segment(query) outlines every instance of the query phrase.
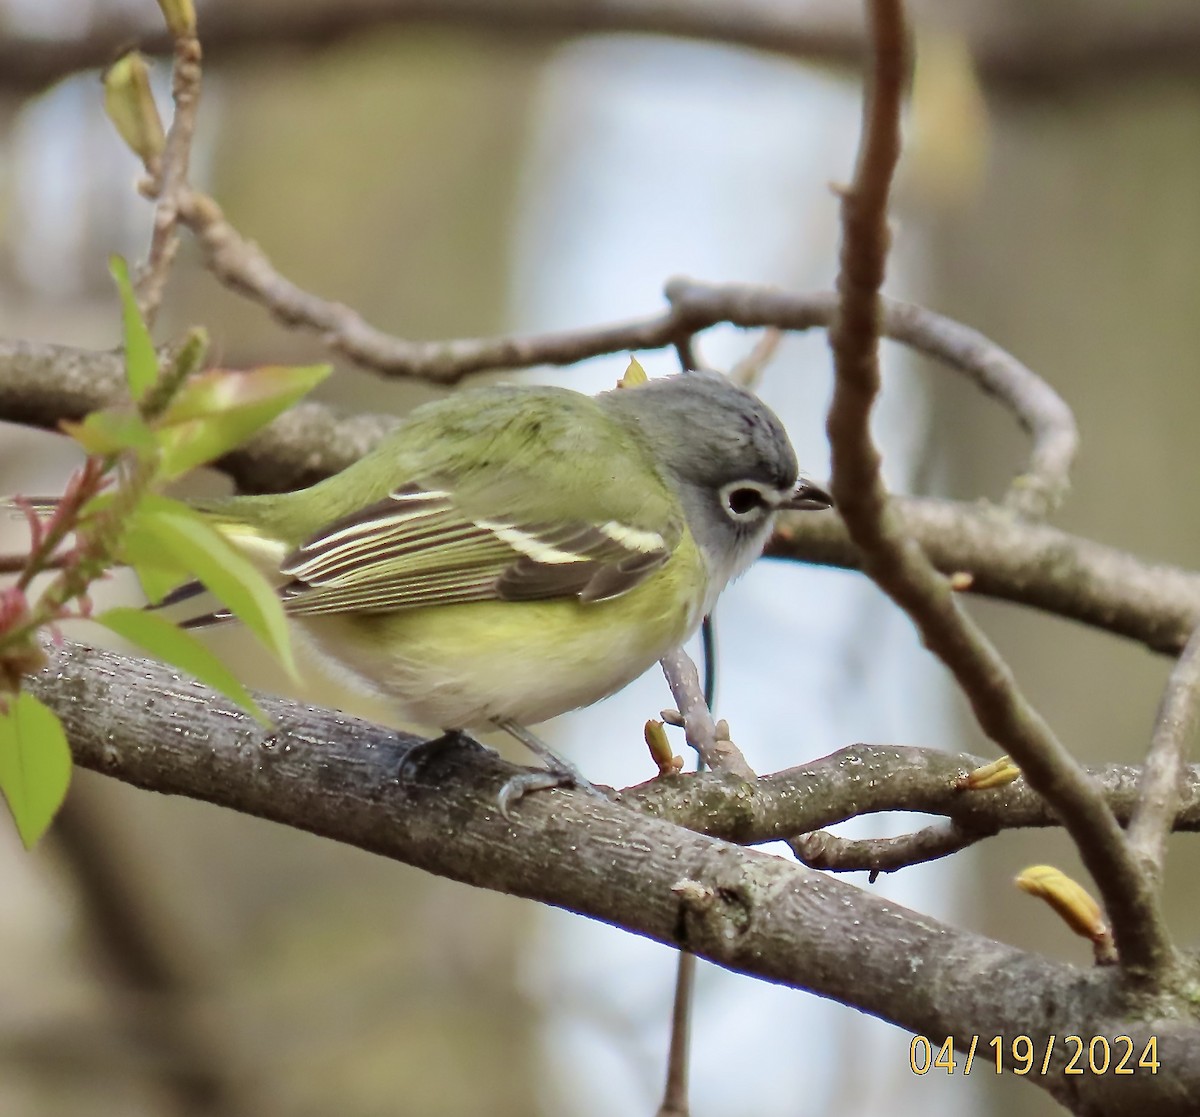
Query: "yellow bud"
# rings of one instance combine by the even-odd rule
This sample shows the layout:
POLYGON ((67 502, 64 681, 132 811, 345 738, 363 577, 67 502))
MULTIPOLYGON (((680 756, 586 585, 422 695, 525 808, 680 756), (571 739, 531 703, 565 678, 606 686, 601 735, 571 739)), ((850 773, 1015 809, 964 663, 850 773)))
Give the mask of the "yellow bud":
POLYGON ((1099 905, 1082 886, 1059 870, 1050 865, 1036 865, 1028 868, 1015 878, 1016 886, 1027 893, 1044 899, 1076 933, 1094 942, 1107 940, 1108 929, 1099 905))
POLYGON ((645 722, 644 735, 647 746, 659 770, 660 776, 675 774, 683 769, 683 759, 674 754, 663 723, 652 719, 645 722))
POLYGON ((951 574, 948 579, 951 589, 957 592, 964 592, 970 589, 974 583, 974 575, 965 571, 958 571, 951 574))
POLYGON ((617 386, 621 388, 630 388, 640 386, 648 381, 648 377, 643 367, 635 358, 631 356, 629 365, 617 386))
POLYGON ((170 31, 175 38, 194 37, 196 29, 196 19, 192 0, 158 0, 160 8, 170 31))
POLYGON ((104 104, 106 113, 127 145, 146 163, 156 159, 162 152, 165 141, 163 127, 151 92, 148 69, 144 57, 137 52, 129 52, 108 68, 103 77, 105 92, 104 104))
POLYGON ((990 764, 977 768, 964 777, 960 777, 955 783, 956 788, 963 790, 985 790, 1006 786, 1021 777, 1021 771, 1008 756, 1004 756, 990 764))

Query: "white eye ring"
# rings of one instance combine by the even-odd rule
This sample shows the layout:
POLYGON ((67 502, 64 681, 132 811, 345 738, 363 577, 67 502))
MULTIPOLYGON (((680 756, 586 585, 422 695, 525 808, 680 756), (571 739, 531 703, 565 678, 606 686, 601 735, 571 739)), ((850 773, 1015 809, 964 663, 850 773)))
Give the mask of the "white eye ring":
POLYGON ((723 508, 730 518, 738 522, 750 522, 760 519, 774 510, 778 500, 778 494, 764 486, 752 481, 739 481, 728 484, 721 489, 720 496, 723 508))

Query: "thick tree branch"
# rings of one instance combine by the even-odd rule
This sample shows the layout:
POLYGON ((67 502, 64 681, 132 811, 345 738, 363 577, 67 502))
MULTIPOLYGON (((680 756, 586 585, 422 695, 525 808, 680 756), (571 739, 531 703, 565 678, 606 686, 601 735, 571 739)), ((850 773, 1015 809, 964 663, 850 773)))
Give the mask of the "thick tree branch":
MULTIPOLYGON (((1129 554, 1052 528, 1026 523, 989 506, 924 499, 897 499, 894 503, 901 524, 943 574, 969 573, 971 592, 1027 605, 1145 643, 1153 651, 1178 654, 1200 620, 1200 574, 1161 564, 1148 563, 1129 554)), ((373 446, 397 421, 386 415, 339 416, 323 404, 304 403, 286 413, 249 444, 225 458, 219 465, 246 491, 284 491, 306 486, 349 465, 373 446)), ((0 340, 0 418, 52 431, 62 419, 77 419, 119 397, 124 387, 120 355, 41 343, 0 340)), ((782 520, 767 555, 857 569, 861 559, 838 516, 807 513, 782 520)))
MULTIPOLYGON (((224 458, 220 466, 238 482, 253 491, 285 491, 309 485, 348 466, 372 448, 397 421, 394 417, 375 413, 343 418, 327 406, 303 402, 281 416, 249 444, 224 458)), ((123 358, 119 352, 99 352, 48 343, 0 339, 0 419, 54 431, 63 419, 82 419, 86 414, 125 397, 123 358)))
MULTIPOLYGON (((266 50, 326 49, 362 32, 417 24, 440 25, 518 38, 536 46, 579 33, 643 32, 739 44, 818 62, 852 62, 861 56, 861 18, 856 10, 828 0, 807 0, 792 9, 764 2, 692 5, 652 0, 594 0, 586 4, 535 0, 301 0, 286 5, 286 17, 280 4, 227 2, 206 4, 202 10, 205 47, 214 62, 247 55, 260 65, 266 50)), ((84 38, 55 40, 11 35, 0 38, 0 86, 17 92, 34 92, 71 72, 104 66, 133 40, 148 52, 169 54, 172 43, 160 24, 136 9, 117 9, 84 38)))
POLYGON ((482 749, 448 747, 425 755, 403 782, 397 773, 415 739, 338 714, 265 697, 260 700, 276 726, 271 732, 164 666, 74 645, 48 649, 52 665, 32 682, 34 690, 64 719, 77 763, 143 788, 197 798, 343 841, 454 879, 563 907, 688 950, 732 969, 831 996, 930 1037, 1130 1031, 1129 1014, 1158 1034, 1165 1073, 1128 1079, 1064 1078, 1058 1061, 1041 1084, 1063 1099, 1087 1098, 1096 1114, 1115 1114, 1133 1098, 1147 1099, 1157 1114, 1190 1114, 1179 1099, 1200 1097, 1200 1032, 1155 1017, 1172 1006, 1145 1002, 1107 973, 1059 965, 937 922, 785 860, 730 845, 593 796, 565 791, 538 793, 521 802, 511 825, 496 810, 496 793, 513 768, 482 749))
MULTIPOLYGON (((745 46, 805 61, 859 68, 863 57, 862 20, 857 6, 820 0, 785 5, 753 0, 675 3, 664 0, 595 0, 585 3, 538 0, 308 0, 289 4, 284 18, 279 5, 226 0, 203 6, 205 48, 216 63, 247 59, 261 66, 268 51, 325 50, 352 35, 395 27, 430 24, 511 38, 537 45, 584 33, 652 33, 745 46)), ((1015 92, 1053 92, 1087 83, 1159 78, 1173 70, 1191 75, 1200 39, 1200 18, 1183 7, 1166 20, 1159 13, 1132 5, 1097 12, 1088 21, 1070 23, 1070 34, 1051 34, 1036 20, 1025 26, 1007 19, 981 19, 967 30, 976 69, 987 84, 1015 92)), ((0 36, 0 89, 31 94, 74 72, 102 67, 135 40, 147 51, 168 54, 172 44, 159 23, 135 7, 106 9, 104 21, 83 37, 57 40, 14 34, 0 36)))
MULTIPOLYGON (((1177 656, 1200 620, 1200 574, 1164 564, 1149 563, 1126 552, 1048 526, 1023 522, 994 507, 933 499, 892 497, 892 511, 901 529, 919 545, 929 560, 944 575, 966 575, 968 583, 960 592, 998 598, 1067 618, 1144 643, 1150 650, 1177 656)), ((859 569, 862 561, 838 516, 806 514, 783 519, 767 549, 767 556, 859 569)))

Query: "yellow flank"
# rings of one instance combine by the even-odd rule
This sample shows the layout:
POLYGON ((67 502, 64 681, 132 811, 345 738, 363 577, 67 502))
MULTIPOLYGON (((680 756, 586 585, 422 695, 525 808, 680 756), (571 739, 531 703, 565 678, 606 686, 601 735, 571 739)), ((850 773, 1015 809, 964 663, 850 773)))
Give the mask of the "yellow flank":
POLYGON ((518 602, 500 601, 426 607, 375 614, 365 613, 294 618, 321 654, 371 687, 400 701, 405 712, 417 723, 440 728, 483 728, 497 715, 532 725, 566 711, 585 706, 621 689, 694 631, 702 618, 704 602, 695 592, 710 580, 692 536, 686 532, 667 563, 652 577, 622 597, 584 605, 574 598, 518 602))

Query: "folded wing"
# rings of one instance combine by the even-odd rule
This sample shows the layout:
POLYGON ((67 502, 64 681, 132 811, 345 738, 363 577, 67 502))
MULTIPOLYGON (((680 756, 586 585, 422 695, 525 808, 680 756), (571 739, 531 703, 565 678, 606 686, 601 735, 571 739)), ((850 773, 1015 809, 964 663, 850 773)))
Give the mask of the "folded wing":
POLYGON ((615 521, 594 524, 581 521, 525 522, 474 517, 462 513, 447 491, 434 485, 411 484, 394 491, 388 498, 328 525, 286 557, 280 568, 286 580, 281 587, 287 612, 299 616, 349 612, 375 612, 432 605, 498 600, 523 601, 573 597, 584 603, 610 600, 632 590, 666 562, 677 540, 615 521))

